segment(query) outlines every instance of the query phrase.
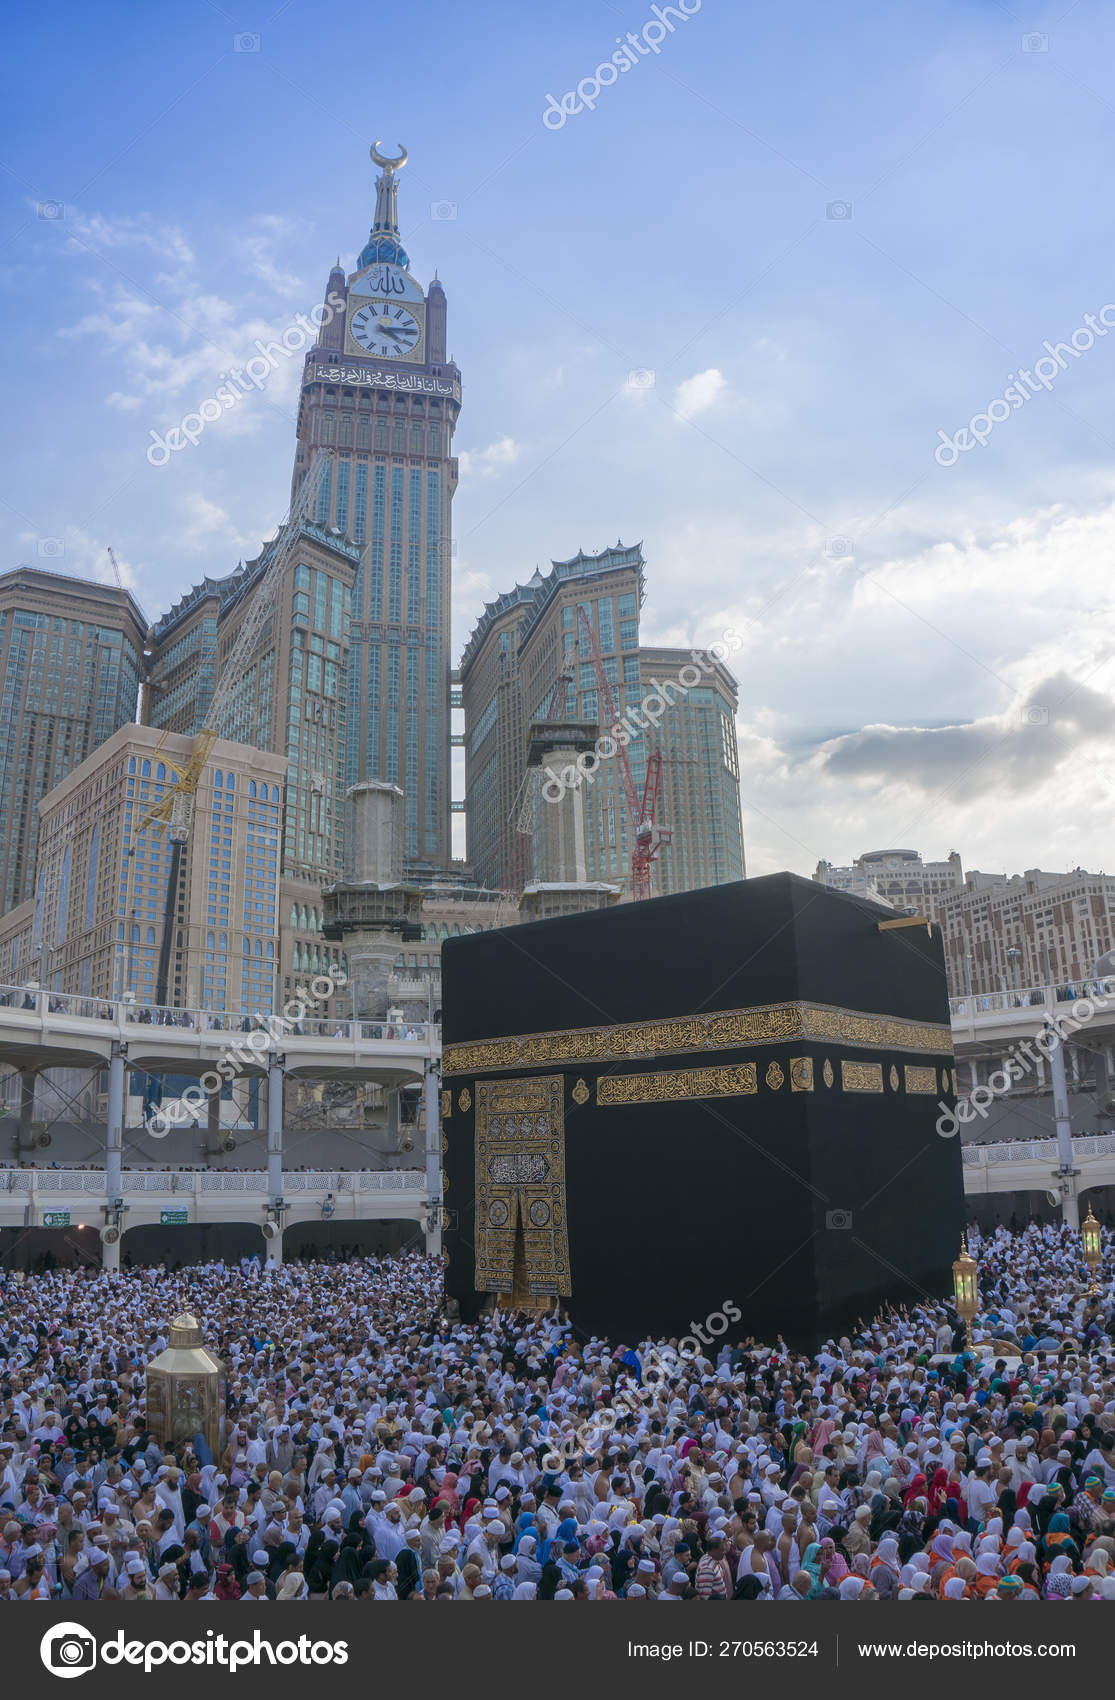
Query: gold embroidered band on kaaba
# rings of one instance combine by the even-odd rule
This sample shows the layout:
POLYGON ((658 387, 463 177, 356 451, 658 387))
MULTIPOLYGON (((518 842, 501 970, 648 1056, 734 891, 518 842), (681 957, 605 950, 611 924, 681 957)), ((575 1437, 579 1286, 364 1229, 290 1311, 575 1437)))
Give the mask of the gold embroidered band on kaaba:
POLYGON ((686 1052, 727 1050, 780 1042, 813 1041, 888 1052, 915 1052, 953 1055, 952 1028, 946 1024, 919 1023, 891 1016, 864 1013, 831 1006, 796 1001, 692 1016, 524 1035, 449 1045, 442 1054, 442 1074, 471 1076, 517 1067, 532 1067, 675 1055, 686 1052))

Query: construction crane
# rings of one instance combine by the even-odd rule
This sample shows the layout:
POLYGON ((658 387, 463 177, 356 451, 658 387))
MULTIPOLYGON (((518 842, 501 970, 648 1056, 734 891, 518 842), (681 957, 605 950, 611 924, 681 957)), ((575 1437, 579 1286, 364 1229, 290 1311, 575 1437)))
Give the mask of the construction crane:
POLYGON ((244 619, 222 668, 202 725, 184 764, 174 760, 165 750, 167 733, 154 751, 175 777, 137 827, 132 842, 151 825, 156 838, 165 830, 171 849, 155 997, 156 1005, 166 1006, 178 887, 184 853, 192 825, 195 795, 213 744, 222 736, 230 736, 235 699, 274 609, 285 571, 298 547, 300 528, 315 505, 328 457, 318 449, 291 505, 290 511, 258 579, 244 619))
POLYGON ((116 583, 117 588, 124 589, 122 575, 113 548, 109 545, 107 549, 116 583))
POLYGON ((631 858, 631 883, 633 900, 640 901, 652 896, 652 869, 660 848, 672 840, 672 831, 658 820, 662 788, 662 763, 660 751, 656 748, 648 754, 646 776, 641 797, 636 787, 625 745, 619 734, 621 720, 589 614, 583 603, 577 606, 578 629, 591 659, 600 699, 605 711, 603 731, 615 741, 615 758, 618 763, 634 839, 631 858))

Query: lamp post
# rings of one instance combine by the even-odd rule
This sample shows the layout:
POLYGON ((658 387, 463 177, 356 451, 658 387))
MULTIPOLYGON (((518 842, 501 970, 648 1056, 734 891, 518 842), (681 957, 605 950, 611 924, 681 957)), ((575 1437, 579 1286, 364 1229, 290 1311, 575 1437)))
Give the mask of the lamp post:
POLYGON ((1010 966, 1012 985, 1013 989, 1017 992, 1019 983, 1019 967, 1022 953, 1018 947, 1006 947, 1004 954, 1010 966))
POLYGON ((1091 1274, 1091 1296, 1098 1296, 1099 1289, 1097 1277, 1098 1269, 1102 1259, 1101 1229, 1090 1205, 1088 1214, 1081 1225, 1081 1234, 1084 1258, 1091 1274))
POLYGON ((966 1345, 969 1350, 973 1349, 972 1324, 979 1306, 978 1283, 978 1264, 968 1251, 965 1233, 959 1257, 953 1264, 954 1297, 956 1309, 965 1326, 966 1345))

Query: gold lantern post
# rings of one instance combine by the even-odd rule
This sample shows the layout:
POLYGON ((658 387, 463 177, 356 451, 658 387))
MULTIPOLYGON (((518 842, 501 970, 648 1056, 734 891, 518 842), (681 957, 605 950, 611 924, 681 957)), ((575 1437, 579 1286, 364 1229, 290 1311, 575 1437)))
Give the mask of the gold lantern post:
POLYGON ((978 1278, 978 1265, 967 1249, 966 1234, 963 1238, 960 1256, 953 1264, 954 1297, 956 1309, 965 1326, 966 1344, 969 1350, 973 1349, 972 1323, 979 1309, 978 1278))
POLYGON ((1099 1266, 1102 1260, 1101 1227, 1090 1206, 1088 1214, 1081 1226, 1081 1234, 1084 1258, 1091 1274, 1091 1296, 1098 1296, 1099 1289, 1097 1277, 1099 1266))
POLYGON ((219 1458, 224 1444, 224 1368, 221 1361, 203 1346, 201 1326, 195 1316, 183 1312, 171 1322, 168 1348, 151 1360, 146 1369, 146 1423, 151 1434, 169 1448, 192 1442, 202 1434, 214 1458, 219 1458))

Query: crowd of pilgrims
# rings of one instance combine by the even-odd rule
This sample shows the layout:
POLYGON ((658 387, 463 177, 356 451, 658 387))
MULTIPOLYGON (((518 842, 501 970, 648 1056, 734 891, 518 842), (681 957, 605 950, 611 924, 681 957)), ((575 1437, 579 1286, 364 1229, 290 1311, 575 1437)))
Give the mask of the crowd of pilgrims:
POLYGON ((0 1274, 0 1600, 453 1602, 526 1600, 1098 1602, 1115 1599, 1115 1370, 1112 1363, 1113 1290, 1107 1263, 1094 1297, 1076 1235, 1057 1226, 970 1239, 979 1263, 982 1307, 971 1348, 946 1302, 886 1310, 811 1354, 742 1335, 691 1357, 673 1341, 611 1342, 583 1336, 566 1316, 490 1313, 474 1326, 447 1317, 439 1262, 421 1255, 249 1266, 0 1274), (168 1450, 144 1428, 144 1371, 181 1311, 193 1313, 227 1373, 224 1448, 214 1457, 201 1436, 168 1450))

